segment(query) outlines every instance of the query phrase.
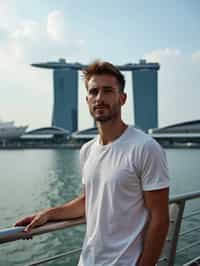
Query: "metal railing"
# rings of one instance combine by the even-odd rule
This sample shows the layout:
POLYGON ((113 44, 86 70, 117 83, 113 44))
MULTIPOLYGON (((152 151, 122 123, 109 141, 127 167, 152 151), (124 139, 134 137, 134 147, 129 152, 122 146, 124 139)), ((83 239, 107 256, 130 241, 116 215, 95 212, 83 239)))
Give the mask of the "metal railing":
MULTIPOLYGON (((184 213, 186 202, 196 199, 200 199, 200 191, 196 191, 198 192, 189 193, 171 197, 169 202, 170 206, 170 225, 167 238, 161 255, 159 260, 156 266, 173 266, 175 262, 176 255, 181 253, 188 249, 192 248, 198 245, 200 245, 200 241, 196 241, 191 244, 177 250, 178 239, 191 233, 200 231, 200 226, 195 226, 191 229, 180 233, 181 225, 183 221, 200 214, 200 210, 196 210, 184 216, 184 213)), ((85 218, 80 218, 66 221, 49 223, 34 229, 29 233, 23 232, 24 227, 18 227, 18 232, 15 232, 16 228, 12 228, 8 230, 4 236, 0 236, 0 244, 21 239, 26 239, 37 235, 71 227, 76 225, 85 224, 85 218)), ((49 257, 39 261, 32 263, 26 266, 39 265, 68 255, 68 256, 81 251, 81 249, 79 248, 74 250, 63 253, 53 257, 49 257)), ((184 264, 189 266, 190 264, 184 264)), ((191 264, 192 266, 196 264, 191 264)), ((200 222, 200 216, 199 219, 200 222)))
MULTIPOLYGON (((192 232, 200 230, 200 226, 196 226, 191 229, 192 230, 187 230, 183 232, 180 232, 181 226, 184 220, 185 220, 194 216, 197 216, 200 212, 199 210, 193 211, 188 214, 184 216, 184 212, 185 208, 187 202, 196 199, 200 199, 200 191, 196 191, 198 192, 189 193, 176 196, 170 198, 170 224, 168 233, 163 250, 161 256, 157 265, 160 266, 173 266, 175 263, 176 255, 181 253, 184 251, 194 247, 200 244, 200 241, 197 241, 189 245, 185 245, 185 247, 177 250, 177 248, 178 240, 182 237, 192 232)), ((200 222, 200 218, 199 216, 199 220, 200 222)))
POLYGON ((28 239, 33 237, 34 236, 38 235, 55 231, 71 227, 77 225, 83 224, 85 223, 85 219, 83 218, 79 218, 77 219, 73 219, 65 221, 55 222, 49 222, 46 224, 42 226, 35 228, 32 229, 31 232, 27 233, 22 231, 26 228, 22 226, 14 228, 9 228, 5 231, 7 231, 4 236, 1 237, 1 233, 0 236, 0 244, 18 240, 23 239, 28 239), (16 231, 15 233, 16 229, 18 229, 17 232, 16 231))

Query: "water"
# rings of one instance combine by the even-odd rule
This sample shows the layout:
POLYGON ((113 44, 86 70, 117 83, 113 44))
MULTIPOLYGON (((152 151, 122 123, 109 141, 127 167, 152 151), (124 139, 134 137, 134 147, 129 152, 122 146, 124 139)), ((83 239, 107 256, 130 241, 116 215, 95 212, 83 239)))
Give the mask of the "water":
MULTIPOLYGON (((21 217, 35 212, 42 209, 64 203, 78 195, 81 189, 81 181, 79 163, 79 150, 69 150, 30 150, 0 151, 0 228, 10 227, 21 217)), ((36 261, 43 258, 67 251, 81 246, 85 228, 83 224, 72 229, 68 229, 35 237, 33 240, 21 240, 16 242, 4 244, 0 246, 0 266, 11 266, 15 265, 20 266, 25 265, 29 262, 36 261)), ((199 180, 200 176, 200 150, 196 149, 168 149, 166 151, 168 160, 171 179, 171 195, 198 190, 200 190, 200 184, 199 180)), ((65 265, 72 266, 77 264, 78 254, 75 256, 66 257, 44 265, 64 266, 65 265)), ((181 256, 177 265, 181 265, 180 263, 184 256, 181 256)), ((192 241, 197 237, 194 233, 192 241)), ((193 226, 194 221, 188 226, 193 226)), ((190 253, 191 257, 194 254, 190 253)))

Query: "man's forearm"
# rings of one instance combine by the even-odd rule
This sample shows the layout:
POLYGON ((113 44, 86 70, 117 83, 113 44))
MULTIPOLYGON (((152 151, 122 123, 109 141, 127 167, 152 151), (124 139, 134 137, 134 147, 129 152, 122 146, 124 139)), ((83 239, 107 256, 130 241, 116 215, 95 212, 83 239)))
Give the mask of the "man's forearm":
POLYGON ((168 230, 169 223, 168 219, 164 220, 164 219, 159 221, 159 220, 155 218, 155 219, 152 218, 149 223, 148 226, 145 236, 143 250, 141 256, 137 265, 140 266, 155 266, 160 255, 163 247, 168 230))
POLYGON ((53 221, 69 219, 77 218, 86 216, 85 215, 85 196, 83 195, 61 206, 56 207, 48 209, 46 212, 48 219, 48 221, 53 221))

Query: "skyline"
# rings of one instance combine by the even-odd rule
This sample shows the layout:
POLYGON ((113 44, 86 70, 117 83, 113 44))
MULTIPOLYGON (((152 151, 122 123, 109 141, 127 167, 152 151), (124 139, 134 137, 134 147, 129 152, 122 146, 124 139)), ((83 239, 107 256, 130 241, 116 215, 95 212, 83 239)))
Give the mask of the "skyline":
MULTIPOLYGON (((30 129, 51 125, 53 96, 52 71, 46 71, 32 68, 30 64, 37 62, 56 61, 60 58, 65 58, 67 62, 79 62, 87 64, 96 59, 100 59, 110 61, 115 64, 138 63, 140 59, 145 59, 149 62, 158 62, 160 66, 158 77, 159 126, 165 126, 176 123, 200 118, 200 108, 199 104, 200 92, 200 34, 198 29, 200 24, 198 13, 200 2, 196 0, 189 1, 170 1, 162 4, 157 0, 153 4, 143 0, 139 2, 126 0, 123 6, 117 1, 112 0, 99 2, 85 1, 78 4, 71 1, 54 1, 46 0, 41 3, 37 0, 27 2, 23 0, 19 3, 15 0, 0 1, 0 56, 1 60, 0 69, 0 118, 6 121, 14 119, 17 125, 28 124, 30 129)), ((79 121, 80 129, 87 128, 94 123, 90 117, 85 100, 85 90, 82 79, 79 73, 79 121)), ((131 75, 126 73, 128 101, 123 111, 123 117, 127 123, 133 123, 133 115, 130 111, 132 103, 131 84, 131 75)))

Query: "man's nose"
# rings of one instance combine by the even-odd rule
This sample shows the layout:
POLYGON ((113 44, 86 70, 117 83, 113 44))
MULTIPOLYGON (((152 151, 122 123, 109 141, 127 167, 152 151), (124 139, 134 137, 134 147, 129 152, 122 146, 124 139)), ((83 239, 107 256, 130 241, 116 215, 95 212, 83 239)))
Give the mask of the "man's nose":
POLYGON ((100 101, 100 102, 104 100, 104 95, 102 91, 100 90, 99 90, 97 95, 96 96, 96 101, 100 101))

